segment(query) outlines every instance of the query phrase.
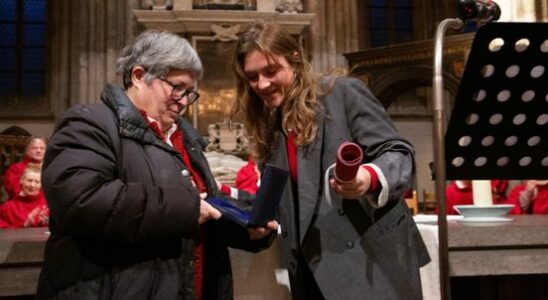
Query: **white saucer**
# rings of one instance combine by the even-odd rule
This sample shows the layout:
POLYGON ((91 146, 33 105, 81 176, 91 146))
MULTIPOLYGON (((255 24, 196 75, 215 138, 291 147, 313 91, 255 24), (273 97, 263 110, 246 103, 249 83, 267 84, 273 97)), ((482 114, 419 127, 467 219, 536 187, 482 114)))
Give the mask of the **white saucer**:
POLYGON ((466 217, 462 219, 458 219, 457 222, 460 222, 466 225, 477 226, 490 226, 501 225, 506 224, 513 221, 514 220, 513 218, 503 217, 466 217))
POLYGON ((462 214, 465 218, 469 218, 496 217, 506 217, 508 213, 514 206, 513 204, 509 205, 505 204, 499 204, 495 205, 486 206, 468 205, 455 205, 454 207, 461 216, 462 214))

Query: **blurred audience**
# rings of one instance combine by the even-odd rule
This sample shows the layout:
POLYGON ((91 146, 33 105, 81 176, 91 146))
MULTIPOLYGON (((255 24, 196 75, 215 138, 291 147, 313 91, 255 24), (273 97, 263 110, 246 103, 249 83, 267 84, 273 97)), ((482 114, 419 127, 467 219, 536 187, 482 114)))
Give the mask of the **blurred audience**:
POLYGON ((235 187, 239 190, 243 190, 251 194, 256 194, 257 191, 260 184, 260 172, 251 154, 248 159, 248 163, 241 168, 237 173, 235 181, 235 187))
POLYGON ((548 180, 525 180, 523 183, 516 186, 511 190, 508 196, 507 204, 515 204, 514 208, 512 209, 511 214, 548 214, 548 180))
POLYGON ((505 204, 507 201, 507 190, 509 185, 509 181, 507 180, 493 180, 492 179, 491 184, 493 195, 493 203, 496 204, 505 204))
MULTIPOLYGON (((446 210, 448 215, 455 215, 459 213, 454 209, 455 205, 473 205, 473 196, 472 185, 471 180, 457 180, 450 183, 446 188, 446 210)), ((493 204, 502 204, 507 202, 506 195, 506 190, 508 186, 508 180, 491 180, 491 184, 493 196, 493 204)))
POLYGON ((41 169, 39 164, 29 163, 24 170, 19 182, 18 193, 8 199, 5 203, 0 206, 0 228, 10 228, 33 227, 47 226, 49 218, 49 211, 43 194, 41 190, 41 169))
POLYGON ((32 163, 41 165, 44 158, 46 147, 46 139, 42 137, 31 137, 28 142, 25 149, 25 153, 22 161, 11 164, 6 170, 3 176, 3 184, 9 200, 18 195, 21 190, 20 180, 23 173, 29 163, 32 163))

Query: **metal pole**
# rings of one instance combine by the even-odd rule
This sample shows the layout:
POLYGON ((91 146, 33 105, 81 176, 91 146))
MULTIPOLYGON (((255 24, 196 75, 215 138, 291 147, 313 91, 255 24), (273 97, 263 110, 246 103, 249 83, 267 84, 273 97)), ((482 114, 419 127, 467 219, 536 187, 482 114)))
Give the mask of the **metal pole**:
POLYGON ((438 25, 434 44, 435 48, 434 59, 434 64, 433 87, 434 92, 433 107, 433 126, 434 148, 435 176, 436 198, 438 210, 438 228, 439 250, 440 282, 440 287, 441 299, 446 300, 450 300, 451 296, 449 274, 448 235, 446 212, 445 181, 445 157, 444 142, 445 112, 443 94, 444 94, 443 75, 443 44, 445 33, 448 28, 457 29, 462 28, 464 22, 460 19, 445 19, 438 25))

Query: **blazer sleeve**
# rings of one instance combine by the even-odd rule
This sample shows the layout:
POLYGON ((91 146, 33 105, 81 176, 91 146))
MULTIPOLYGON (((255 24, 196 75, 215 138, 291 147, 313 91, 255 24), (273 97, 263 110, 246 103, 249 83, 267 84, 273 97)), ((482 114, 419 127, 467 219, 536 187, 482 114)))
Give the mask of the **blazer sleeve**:
POLYGON ((364 163, 371 163, 378 167, 386 180, 382 188, 388 190, 388 201, 398 198, 409 188, 414 172, 414 147, 398 133, 383 106, 362 81, 356 78, 342 78, 337 83, 334 91, 343 102, 348 127, 354 140, 364 148, 364 163))

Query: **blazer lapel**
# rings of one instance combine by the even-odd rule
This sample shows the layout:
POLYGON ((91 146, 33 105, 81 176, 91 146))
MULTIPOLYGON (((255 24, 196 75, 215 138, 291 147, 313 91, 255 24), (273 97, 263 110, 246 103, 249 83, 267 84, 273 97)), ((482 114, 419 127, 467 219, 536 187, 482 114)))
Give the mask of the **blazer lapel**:
POLYGON ((300 242, 302 244, 314 216, 317 212, 322 197, 321 192, 323 190, 321 185, 323 177, 322 155, 324 124, 324 113, 320 110, 316 117, 316 123, 318 127, 317 135, 314 141, 306 147, 298 147, 297 159, 298 165, 298 184, 299 212, 300 242))

